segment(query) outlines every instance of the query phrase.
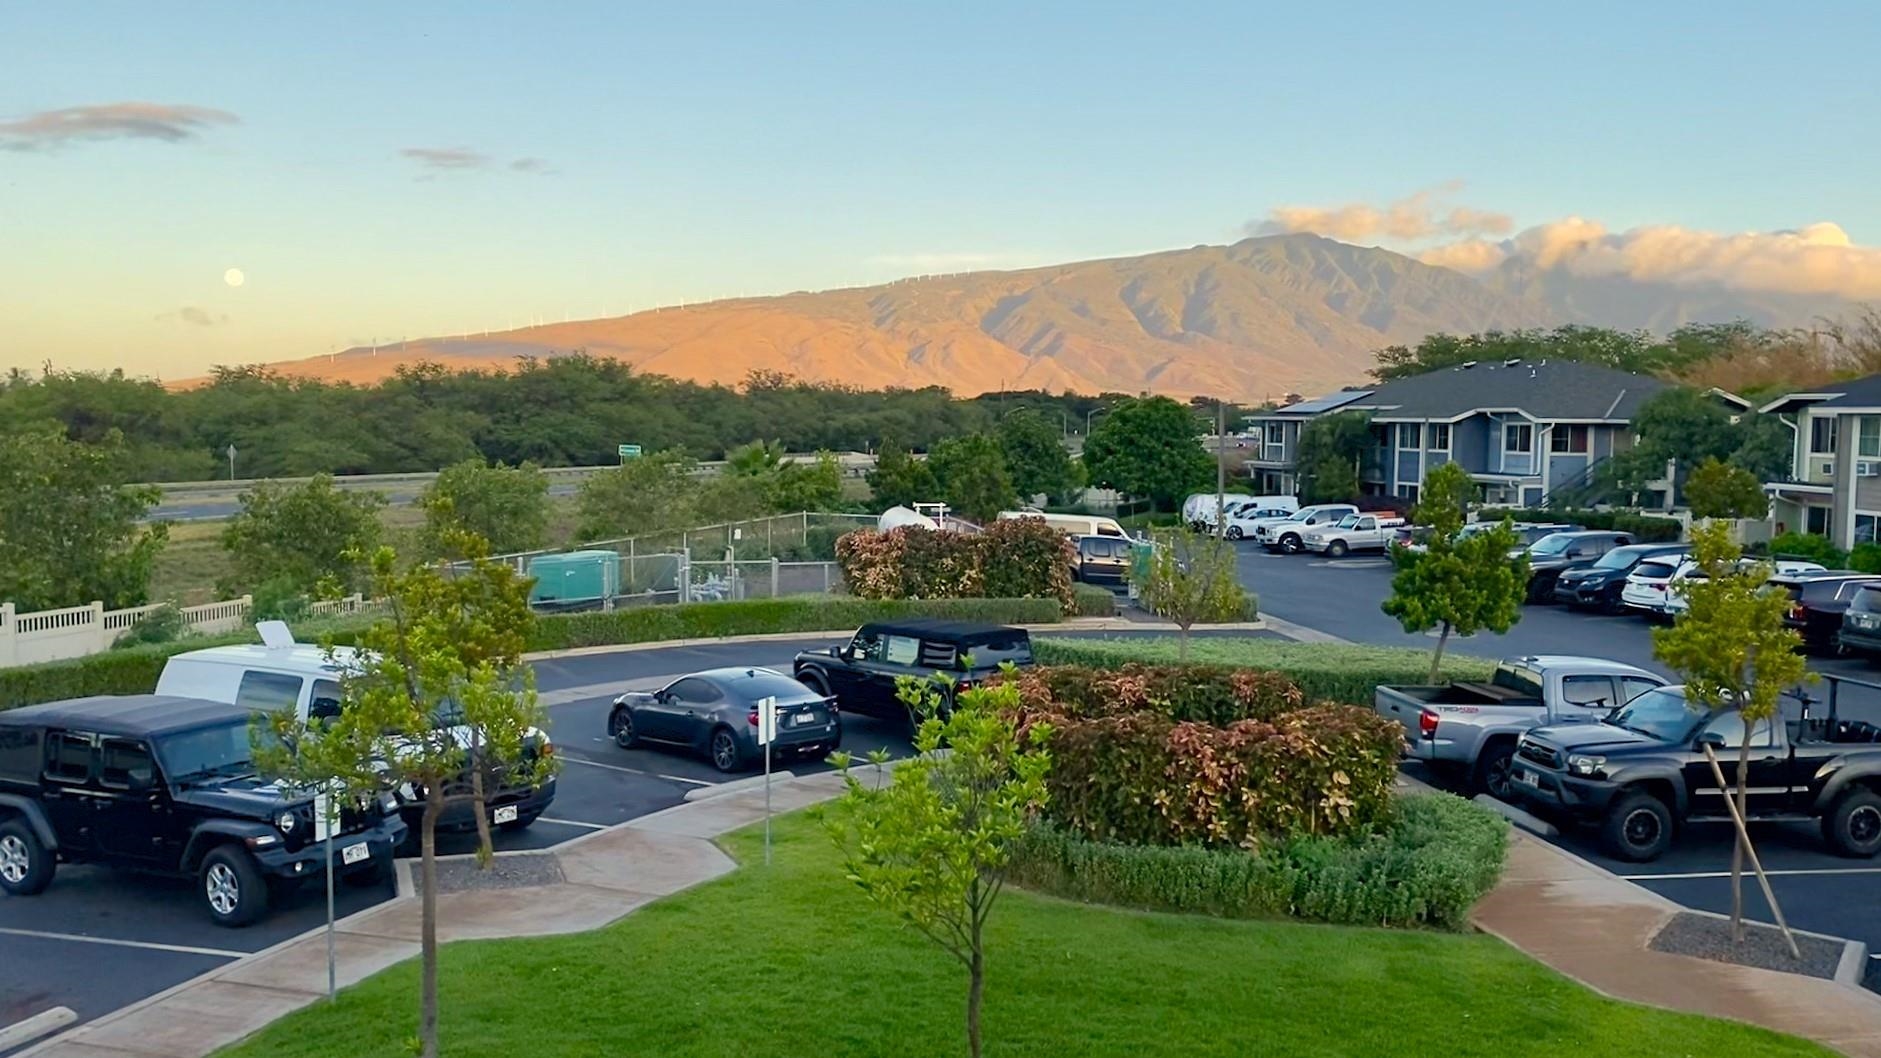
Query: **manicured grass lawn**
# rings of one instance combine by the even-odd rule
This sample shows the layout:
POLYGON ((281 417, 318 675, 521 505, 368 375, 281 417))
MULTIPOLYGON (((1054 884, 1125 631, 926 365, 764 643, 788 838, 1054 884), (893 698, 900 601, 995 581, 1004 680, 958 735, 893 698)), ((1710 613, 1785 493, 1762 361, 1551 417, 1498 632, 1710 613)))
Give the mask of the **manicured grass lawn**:
MULTIPOLYGON (((985 1028, 988 1056, 1443 1056, 1760 1056, 1829 1054, 1809 1044, 1759 1030, 1606 1002, 1488 937, 1333 928, 1282 922, 1236 922, 1097 909, 1014 892, 1003 899, 991 922, 985 1028)), ((782 819, 774 867, 762 867, 758 832, 735 834, 727 844, 747 866, 719 881, 644 909, 608 929, 580 936, 452 945, 442 955, 443 1052, 453 1058, 893 1056, 963 1055, 964 974, 920 936, 900 928, 842 880, 828 838, 812 817, 782 819)), ((416 1023, 415 960, 348 990, 335 1005, 310 1007, 228 1054, 254 1058, 360 1058, 403 1055, 416 1023)))

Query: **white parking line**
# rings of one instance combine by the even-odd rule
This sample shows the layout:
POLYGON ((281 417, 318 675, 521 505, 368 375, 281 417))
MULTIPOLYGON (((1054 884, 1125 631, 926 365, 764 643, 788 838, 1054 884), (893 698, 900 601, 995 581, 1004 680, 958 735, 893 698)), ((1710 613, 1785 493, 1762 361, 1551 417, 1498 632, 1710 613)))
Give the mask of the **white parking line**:
POLYGON ((544 816, 538 817, 537 822, 594 830, 604 830, 610 828, 606 825, 544 816))
MULTIPOLYGON (((1785 876, 1803 876, 1820 875, 1824 876, 1881 874, 1881 867, 1867 868, 1838 868, 1765 870, 1765 874, 1772 877, 1785 876)), ((1713 879, 1723 879, 1731 876, 1729 871, 1621 875, 1623 879, 1633 881, 1713 879)), ((1745 876, 1750 876, 1753 872, 1745 871, 1745 876)))
POLYGON ((658 773, 595 761, 564 754, 558 758, 562 761, 619 772, 658 778, 669 781, 704 787, 718 785, 717 783, 658 773))
POLYGON ((249 952, 125 940, 52 932, 0 927, 0 935, 5 935, 96 944, 186 954, 210 956, 234 959, 253 954, 249 952))

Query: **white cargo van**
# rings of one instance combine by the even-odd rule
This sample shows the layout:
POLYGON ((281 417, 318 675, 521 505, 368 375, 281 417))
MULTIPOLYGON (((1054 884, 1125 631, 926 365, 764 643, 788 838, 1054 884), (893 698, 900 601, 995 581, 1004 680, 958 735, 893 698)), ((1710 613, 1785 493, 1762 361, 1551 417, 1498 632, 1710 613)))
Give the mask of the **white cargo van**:
MULTIPOLYGON (((215 647, 180 653, 167 659, 154 693, 228 703, 270 712, 292 708, 302 722, 340 715, 342 677, 356 662, 359 653, 351 648, 336 648, 330 658, 322 647, 294 642, 284 623, 261 622, 263 644, 215 647)), ((541 787, 504 787, 486 800, 494 824, 506 829, 524 829, 546 810, 555 797, 555 779, 551 776, 541 787)), ((440 830, 475 827, 471 804, 467 801, 448 806, 437 824, 440 830)), ((408 788, 395 791, 412 835, 416 835, 423 802, 408 788)), ((552 752, 548 736, 539 730, 529 732, 534 752, 552 752)), ((453 732, 464 747, 473 744, 470 727, 453 732)))
POLYGON ((1109 517, 1048 513, 1033 511, 1003 511, 997 516, 1002 520, 1031 518, 1041 520, 1053 528, 1069 536, 1102 536, 1128 538, 1127 534, 1118 522, 1109 517))
MULTIPOLYGON (((1203 531, 1217 522, 1217 493, 1211 492, 1193 494, 1186 498, 1180 511, 1183 522, 1197 531, 1203 531)), ((1221 504, 1230 510, 1259 498, 1249 494, 1231 492, 1220 495, 1221 504)))

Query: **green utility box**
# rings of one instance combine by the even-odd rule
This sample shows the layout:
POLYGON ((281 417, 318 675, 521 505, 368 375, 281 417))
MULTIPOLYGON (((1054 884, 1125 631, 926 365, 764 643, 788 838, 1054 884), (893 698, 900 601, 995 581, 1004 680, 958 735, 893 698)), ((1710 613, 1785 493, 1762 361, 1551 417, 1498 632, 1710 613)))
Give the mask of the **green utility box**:
POLYGON ((539 556, 530 560, 527 573, 536 580, 530 594, 531 605, 546 608, 577 608, 601 605, 619 594, 620 557, 616 552, 605 550, 585 550, 539 556))

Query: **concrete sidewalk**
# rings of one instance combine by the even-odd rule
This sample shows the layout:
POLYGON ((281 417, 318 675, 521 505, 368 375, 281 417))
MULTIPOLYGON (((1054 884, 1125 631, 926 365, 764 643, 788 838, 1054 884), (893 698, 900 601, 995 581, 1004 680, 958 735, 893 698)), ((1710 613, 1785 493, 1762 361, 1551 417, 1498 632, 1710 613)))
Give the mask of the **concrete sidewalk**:
MULTIPOLYGON (((761 785, 681 805, 564 844, 551 851, 501 854, 510 856, 555 857, 563 880, 556 884, 517 888, 466 889, 438 895, 440 941, 572 933, 600 928, 653 901, 730 872, 736 865, 712 839, 763 819, 764 795, 761 785)), ((322 928, 243 959, 26 1050, 17 1058, 199 1058, 243 1039, 286 1014, 324 999, 326 990, 326 936, 322 928)), ((339 921, 336 932, 337 983, 343 988, 419 953, 419 902, 406 884, 398 898, 339 921)), ((772 809, 780 814, 832 798, 843 789, 840 775, 825 773, 777 782, 772 787, 772 809)))
POLYGON ((1502 883, 1478 905, 1471 922, 1558 971, 1609 997, 1669 1009, 1741 1021, 1820 1042, 1856 1058, 1881 1058, 1881 997, 1857 986, 1653 951, 1647 946, 1662 926, 1685 908, 1517 830, 1502 883))

